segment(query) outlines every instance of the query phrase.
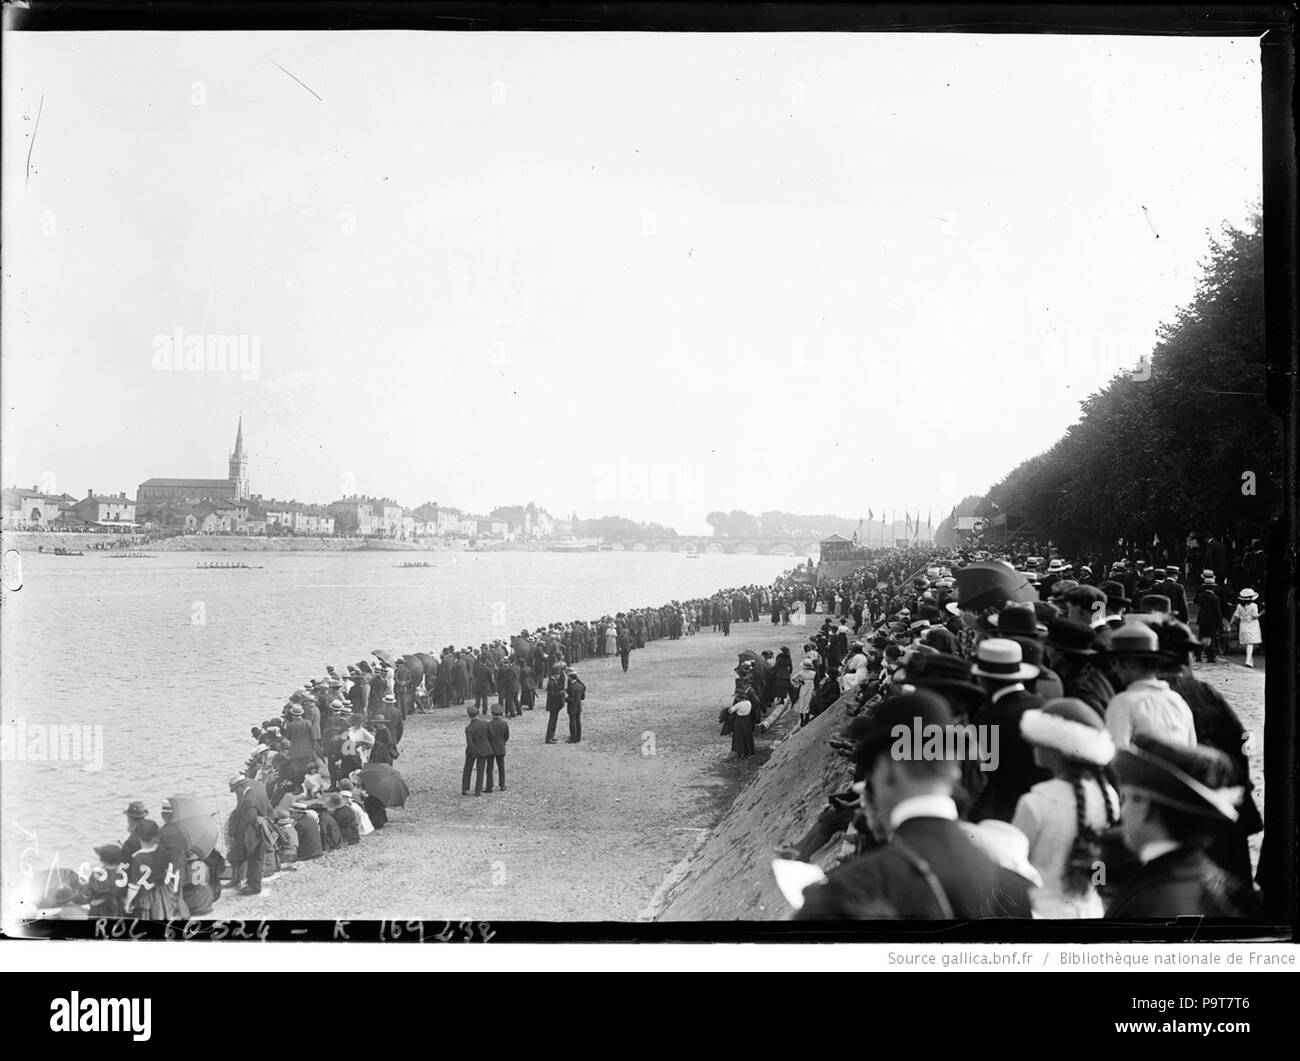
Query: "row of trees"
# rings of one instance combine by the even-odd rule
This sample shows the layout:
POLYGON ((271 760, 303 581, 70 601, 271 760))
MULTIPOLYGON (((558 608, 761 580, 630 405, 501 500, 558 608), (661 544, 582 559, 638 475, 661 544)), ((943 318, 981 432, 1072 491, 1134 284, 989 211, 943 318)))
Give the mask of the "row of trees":
POLYGON ((830 515, 801 515, 775 510, 766 511, 757 516, 740 510, 725 512, 719 510, 707 514, 706 520, 715 537, 736 539, 759 538, 823 538, 835 532, 849 538, 857 528, 859 520, 830 515))
POLYGON ((678 538, 677 531, 654 522, 643 523, 619 516, 605 516, 594 519, 573 519, 573 533, 576 538, 598 538, 608 541, 623 541, 644 538, 678 538))
POLYGON ((1261 218, 1257 215, 1244 230, 1228 226, 1212 241, 1195 298, 1161 329, 1148 363, 1120 374, 1082 403, 1082 416, 1050 450, 1025 461, 992 487, 977 508, 976 515, 1008 514, 1008 531, 1027 520, 1038 533, 1069 549, 1110 544, 1118 539, 1176 541, 1191 533, 1213 533, 1236 538, 1265 537, 1266 524, 1278 513, 1281 496, 1281 436, 1278 421, 1267 404, 1264 341, 1264 278, 1261 218))

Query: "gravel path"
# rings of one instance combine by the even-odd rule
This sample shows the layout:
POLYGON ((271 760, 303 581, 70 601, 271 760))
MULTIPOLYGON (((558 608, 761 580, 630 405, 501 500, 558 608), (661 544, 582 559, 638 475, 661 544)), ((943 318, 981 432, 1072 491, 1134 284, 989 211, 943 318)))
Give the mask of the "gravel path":
POLYGON ((547 715, 540 707, 512 722, 506 763, 507 793, 461 797, 465 715, 462 707, 412 717, 406 725, 398 767, 412 789, 407 809, 394 812, 386 829, 271 880, 260 897, 224 894, 211 915, 223 919, 369 919, 594 921, 637 919, 671 869, 693 850, 765 758, 766 737, 756 737, 761 753, 743 764, 729 758, 729 739, 719 737, 717 712, 730 701, 737 652, 789 645, 797 653, 800 630, 775 627, 767 622, 733 625, 730 638, 707 631, 679 641, 660 640, 632 653, 630 671, 623 675, 617 659, 591 658, 576 666, 587 687, 581 744, 566 745, 567 716, 561 712, 556 745, 543 744, 547 715))

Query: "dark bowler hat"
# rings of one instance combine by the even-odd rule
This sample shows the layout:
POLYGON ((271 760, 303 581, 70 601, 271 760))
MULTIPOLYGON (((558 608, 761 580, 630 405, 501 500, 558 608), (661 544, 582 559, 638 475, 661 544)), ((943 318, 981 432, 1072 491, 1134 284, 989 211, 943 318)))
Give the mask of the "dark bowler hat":
POLYGON ((107 844, 94 847, 94 851, 97 857, 103 862, 107 864, 121 864, 124 860, 124 855, 121 847, 116 844, 107 844))
POLYGON ((1078 656, 1092 656, 1097 655, 1094 632, 1091 627, 1083 623, 1065 618, 1057 618, 1050 623, 1045 644, 1061 652, 1078 656))
MULTIPOLYGON (((860 765, 870 768, 882 754, 887 754, 898 739, 894 732, 895 727, 904 727, 910 736, 916 727, 922 728, 932 725, 945 726, 953 724, 953 714, 947 702, 935 692, 922 689, 884 700, 876 707, 854 756, 860 765)), ((907 742, 909 750, 912 742, 909 735, 907 742)))
POLYGON ((1237 804, 1244 793, 1232 760, 1224 752, 1204 744, 1189 748, 1170 745, 1147 734, 1135 734, 1131 748, 1119 751, 1114 761, 1115 770, 1124 785, 1144 791, 1152 801, 1196 816, 1213 820, 1234 822, 1238 820, 1237 804))
POLYGON ((1166 595, 1160 594, 1147 594, 1140 599, 1139 606, 1140 610, 1145 613, 1157 613, 1168 614, 1172 609, 1172 599, 1166 595))
POLYGON ((1114 581, 1107 581, 1101 583, 1097 588, 1104 594, 1108 608, 1131 608, 1133 603, 1130 599, 1125 596, 1125 588, 1121 583, 1114 581))
POLYGON ((996 636, 1037 638, 1047 634, 1047 627, 1038 621, 1032 605, 1008 605, 999 612, 977 620, 976 625, 981 632, 996 636))
POLYGON ((1166 658, 1160 651, 1158 635, 1152 627, 1140 621, 1128 621, 1113 631, 1109 645, 1103 652, 1112 659, 1134 659, 1157 664, 1165 662, 1166 658))
POLYGON ((130 803, 126 809, 125 813, 128 818, 139 820, 148 818, 149 812, 142 801, 137 800, 130 803))

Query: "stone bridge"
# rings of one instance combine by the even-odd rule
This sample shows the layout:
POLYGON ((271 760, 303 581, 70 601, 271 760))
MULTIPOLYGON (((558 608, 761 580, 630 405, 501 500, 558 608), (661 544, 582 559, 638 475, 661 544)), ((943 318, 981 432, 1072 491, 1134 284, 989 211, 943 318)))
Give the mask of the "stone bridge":
POLYGON ((819 543, 818 539, 733 539, 706 537, 693 538, 653 539, 636 539, 603 543, 600 548, 612 551, 706 553, 744 553, 768 555, 816 555, 819 543))

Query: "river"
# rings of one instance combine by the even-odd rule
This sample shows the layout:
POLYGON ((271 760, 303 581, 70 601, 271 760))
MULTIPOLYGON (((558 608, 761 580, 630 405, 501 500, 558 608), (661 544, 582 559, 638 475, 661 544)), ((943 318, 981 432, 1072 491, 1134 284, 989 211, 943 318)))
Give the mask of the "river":
POLYGON ((93 856, 92 846, 125 838, 125 805, 142 799, 156 821, 162 798, 183 791, 206 799, 223 814, 231 807, 226 782, 251 752, 250 726, 279 713, 290 691, 331 664, 341 671, 378 648, 406 652, 474 644, 553 621, 584 618, 709 594, 721 587, 769 582, 802 558, 748 554, 606 553, 264 553, 228 554, 158 553, 153 559, 116 559, 89 552, 84 557, 58 557, 25 553, 21 591, 5 591, 0 623, 0 701, 7 733, 0 779, 4 834, 0 846, 0 871, 6 897, 54 864, 74 868, 93 856), (79 760, 38 759, 41 734, 51 725, 83 727, 79 760), (200 570, 196 564, 217 561, 262 565, 251 570, 200 570), (402 569, 410 561, 430 563, 428 568, 402 569))

